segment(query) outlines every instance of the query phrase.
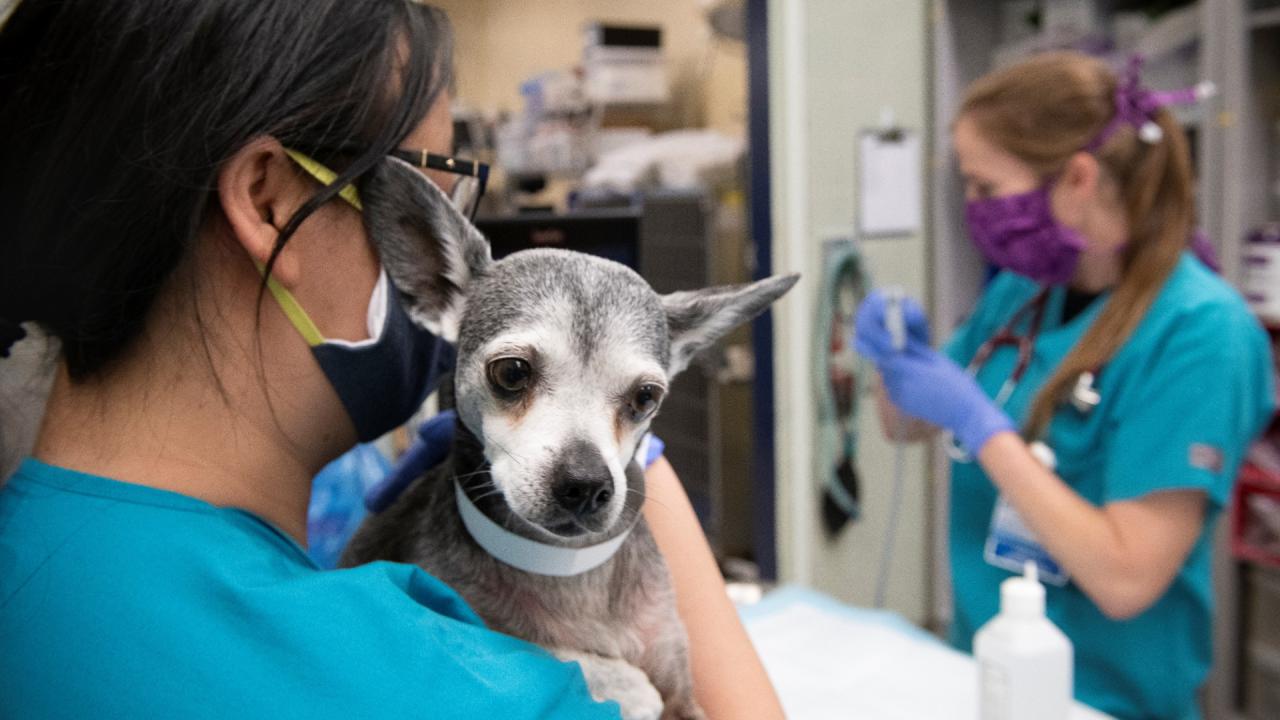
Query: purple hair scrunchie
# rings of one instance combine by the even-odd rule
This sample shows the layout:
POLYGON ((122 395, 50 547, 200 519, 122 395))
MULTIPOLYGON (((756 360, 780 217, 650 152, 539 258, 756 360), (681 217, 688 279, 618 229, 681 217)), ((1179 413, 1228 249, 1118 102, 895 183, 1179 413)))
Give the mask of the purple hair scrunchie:
POLYGON ((1163 132, 1154 119, 1156 112, 1163 107, 1174 105, 1191 105, 1214 95, 1217 89, 1212 82, 1204 81, 1191 87, 1168 91, 1156 91, 1145 88, 1141 85, 1141 71, 1145 57, 1136 53, 1128 59, 1126 68, 1117 85, 1114 98, 1115 112, 1112 118, 1103 128, 1084 148, 1088 153, 1100 149, 1123 125, 1133 126, 1137 131, 1141 140, 1150 144, 1158 143, 1163 137, 1163 132))

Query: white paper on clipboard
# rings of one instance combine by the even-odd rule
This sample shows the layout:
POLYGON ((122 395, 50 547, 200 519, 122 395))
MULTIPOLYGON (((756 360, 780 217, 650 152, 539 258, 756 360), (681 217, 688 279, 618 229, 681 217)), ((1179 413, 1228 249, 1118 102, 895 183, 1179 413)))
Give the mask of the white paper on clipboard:
POLYGON ((860 134, 858 144, 858 223, 861 236, 909 235, 918 233, 922 227, 923 204, 922 199, 921 147, 919 134, 909 131, 867 131, 860 134))

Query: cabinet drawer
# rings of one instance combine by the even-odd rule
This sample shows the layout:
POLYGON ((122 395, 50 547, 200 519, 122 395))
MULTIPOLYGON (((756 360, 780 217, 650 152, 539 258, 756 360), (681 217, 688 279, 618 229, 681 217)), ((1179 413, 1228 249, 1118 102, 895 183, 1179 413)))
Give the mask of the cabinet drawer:
POLYGON ((1280 570, 1254 565, 1249 568, 1246 595, 1248 604, 1245 634, 1245 640, 1248 645, 1268 647, 1280 654, 1280 570))

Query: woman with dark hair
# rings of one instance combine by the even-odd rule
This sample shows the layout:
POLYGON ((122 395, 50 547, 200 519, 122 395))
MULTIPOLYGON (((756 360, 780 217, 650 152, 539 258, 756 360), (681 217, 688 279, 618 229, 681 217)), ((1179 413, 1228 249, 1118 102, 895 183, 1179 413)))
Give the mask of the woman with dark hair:
MULTIPOLYGON (((617 717, 616 706, 593 703, 579 670, 522 641, 489 631, 454 592, 413 566, 380 563, 337 572, 321 572, 303 553, 310 480, 334 456, 407 420, 448 355, 444 342, 409 322, 387 281, 348 188, 395 150, 446 154, 450 148, 451 31, 442 12, 402 0, 23 0, 0 31, 0 351, 32 323, 61 347, 53 387, 35 448, 0 492, 0 716, 7 717, 573 717, 617 717), (313 159, 338 172, 320 186, 304 168, 313 159)), ((737 694, 772 714, 777 702, 726 600, 700 600, 696 591, 718 582, 691 513, 673 513, 670 526, 653 528, 664 549, 692 541, 694 551, 673 564, 704 708, 728 713, 737 694), (718 673, 699 673, 699 659, 724 661, 718 673), (734 694, 743 677, 760 689, 734 694)), ((688 506, 673 477, 654 486, 676 509, 688 506)), ((453 178, 427 171, 447 192, 453 178)))

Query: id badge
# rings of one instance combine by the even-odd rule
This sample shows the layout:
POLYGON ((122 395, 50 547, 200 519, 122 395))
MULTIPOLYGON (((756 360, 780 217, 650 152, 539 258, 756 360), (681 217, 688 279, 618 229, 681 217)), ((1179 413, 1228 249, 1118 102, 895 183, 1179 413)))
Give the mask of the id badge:
POLYGON ((1040 580, 1059 587, 1065 586, 1069 579, 1068 575, 1041 544, 1034 532, 1027 527, 1018 513, 1001 494, 996 504, 984 550, 984 559, 990 564, 1019 575, 1023 573, 1025 561, 1030 560, 1036 562, 1040 580))

